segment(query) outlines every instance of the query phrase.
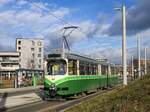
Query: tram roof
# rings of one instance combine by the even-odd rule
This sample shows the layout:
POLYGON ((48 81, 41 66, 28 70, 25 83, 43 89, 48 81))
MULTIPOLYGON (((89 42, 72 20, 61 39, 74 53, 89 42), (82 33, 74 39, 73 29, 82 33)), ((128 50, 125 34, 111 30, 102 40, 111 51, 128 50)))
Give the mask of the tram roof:
POLYGON ((73 53, 71 52, 65 54, 68 59, 72 59, 79 60, 88 61, 89 62, 98 64, 98 61, 97 60, 87 56, 73 53))
POLYGON ((69 56, 66 58, 71 59, 73 59, 86 61, 91 62, 98 64, 109 66, 113 66, 112 67, 116 65, 113 63, 107 62, 109 61, 106 62, 102 61, 98 61, 98 60, 93 58, 89 56, 83 55, 76 53, 72 52, 69 52, 65 55, 69 56))
POLYGON ((93 58, 89 56, 74 52, 70 51, 65 51, 64 53, 62 49, 55 49, 57 50, 53 50, 50 54, 58 56, 56 57, 52 57, 55 59, 63 59, 64 58, 71 59, 84 61, 93 63, 98 64, 109 66, 116 66, 114 64, 107 61, 107 62, 102 61, 98 61, 98 60, 93 58))

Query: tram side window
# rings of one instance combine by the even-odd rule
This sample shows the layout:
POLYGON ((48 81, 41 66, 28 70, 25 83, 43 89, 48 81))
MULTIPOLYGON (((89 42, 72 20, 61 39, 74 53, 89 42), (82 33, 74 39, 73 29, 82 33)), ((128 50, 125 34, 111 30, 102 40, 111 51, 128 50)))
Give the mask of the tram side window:
POLYGON ((86 62, 84 66, 85 66, 85 75, 91 75, 90 64, 86 62))
POLYGON ((91 64, 90 63, 86 65, 86 75, 96 75, 97 73, 97 65, 91 64))
POLYGON ((87 66, 85 62, 81 61, 79 65, 80 75, 88 75, 87 72, 88 74, 87 70, 87 66))
POLYGON ((114 75, 116 70, 115 71, 116 68, 115 67, 111 67, 111 74, 114 75))
POLYGON ((84 75, 84 66, 82 61, 80 61, 79 64, 80 75, 84 75))
POLYGON ((92 68, 92 75, 96 75, 96 65, 93 65, 92 68))
POLYGON ((90 75, 90 68, 89 63, 86 68, 86 71, 87 75, 90 75))
POLYGON ((86 75, 85 71, 86 69, 85 65, 83 61, 80 61, 79 67, 80 73, 80 75, 86 75))
POLYGON ((96 75, 97 68, 95 67, 98 65, 94 64, 93 67, 93 75, 96 75))
POLYGON ((77 61, 75 60, 69 60, 68 63, 68 69, 69 75, 77 75, 77 61))
POLYGON ((80 73, 80 75, 84 75, 83 66, 80 65, 79 67, 80 73))
POLYGON ((80 73, 80 75, 96 75, 97 73, 97 65, 89 62, 84 61, 80 61, 79 67, 80 73))
POLYGON ((107 75, 107 66, 103 65, 101 66, 102 74, 103 75, 107 75))
POLYGON ((93 65, 91 63, 89 66, 89 75, 93 75, 93 65))

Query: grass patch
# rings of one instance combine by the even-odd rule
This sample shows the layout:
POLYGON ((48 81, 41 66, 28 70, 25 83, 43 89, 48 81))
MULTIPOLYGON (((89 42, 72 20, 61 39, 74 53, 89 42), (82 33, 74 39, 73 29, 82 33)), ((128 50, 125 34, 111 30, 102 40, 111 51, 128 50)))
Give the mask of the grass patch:
POLYGON ((118 88, 116 89, 108 92, 104 94, 98 96, 89 100, 79 103, 81 104, 76 105, 65 111, 66 112, 150 112, 150 75, 146 75, 140 79, 138 79, 128 85, 129 86, 118 88))

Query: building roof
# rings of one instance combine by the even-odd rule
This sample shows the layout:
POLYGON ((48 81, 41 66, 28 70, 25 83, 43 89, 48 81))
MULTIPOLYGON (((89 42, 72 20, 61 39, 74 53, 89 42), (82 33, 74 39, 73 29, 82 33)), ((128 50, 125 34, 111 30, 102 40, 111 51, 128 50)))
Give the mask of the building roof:
POLYGON ((17 39, 28 40, 44 40, 44 38, 40 37, 42 38, 38 38, 34 37, 36 38, 30 37, 32 38, 24 37, 26 38, 21 37, 23 38, 16 38, 17 41, 17 39))

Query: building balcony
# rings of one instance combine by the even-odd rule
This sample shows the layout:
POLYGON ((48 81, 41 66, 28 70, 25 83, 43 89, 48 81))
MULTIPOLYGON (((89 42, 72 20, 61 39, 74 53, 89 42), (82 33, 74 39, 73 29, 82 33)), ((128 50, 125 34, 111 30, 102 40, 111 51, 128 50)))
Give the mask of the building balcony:
POLYGON ((0 67, 0 71, 16 71, 14 70, 19 69, 19 66, 14 66, 16 67, 0 67))
POLYGON ((0 60, 0 63, 19 63, 19 60, 0 60))

